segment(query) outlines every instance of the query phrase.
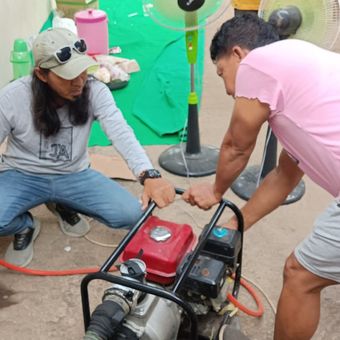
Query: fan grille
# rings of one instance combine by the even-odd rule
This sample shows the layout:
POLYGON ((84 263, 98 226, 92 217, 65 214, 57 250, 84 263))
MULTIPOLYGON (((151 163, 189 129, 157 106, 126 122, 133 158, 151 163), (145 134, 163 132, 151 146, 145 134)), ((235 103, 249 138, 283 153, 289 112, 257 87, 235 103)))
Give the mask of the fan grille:
POLYGON ((204 5, 199 10, 192 12, 184 12, 178 5, 177 0, 143 0, 144 9, 145 13, 151 17, 154 21, 160 25, 173 30, 184 31, 192 31, 203 27, 217 20, 226 10, 230 6, 231 0, 205 0, 204 5))
POLYGON ((339 50, 340 48, 339 30, 340 22, 340 9, 339 0, 262 0, 259 9, 259 16, 265 20, 268 20, 272 12, 277 9, 292 6, 299 8, 302 16, 302 23, 296 34, 289 36, 292 38, 308 41, 313 43, 321 47, 331 50, 339 50))

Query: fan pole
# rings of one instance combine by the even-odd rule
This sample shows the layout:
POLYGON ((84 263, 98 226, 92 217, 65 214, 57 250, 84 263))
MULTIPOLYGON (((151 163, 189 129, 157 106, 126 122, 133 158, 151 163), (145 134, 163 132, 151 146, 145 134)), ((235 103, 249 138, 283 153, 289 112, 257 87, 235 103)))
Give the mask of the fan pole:
MULTIPOLYGON (((241 173, 239 177, 234 181, 231 187, 232 190, 236 195, 245 200, 249 200, 252 195, 258 187, 266 175, 272 170, 276 167, 277 157, 277 140, 269 127, 268 126, 264 151, 262 164, 259 166, 255 165, 249 167, 241 173)), ((294 189, 287 197, 283 204, 290 204, 295 202, 301 199, 305 192, 305 185, 302 179, 294 189)))
MULTIPOLYGON (((186 31, 186 46, 187 56, 190 67, 190 91, 188 99, 188 114, 187 137, 187 142, 173 146, 163 152, 159 158, 159 163, 162 168, 174 174, 181 176, 200 177, 215 174, 219 152, 219 149, 211 146, 200 146, 200 139, 198 113, 198 98, 195 87, 195 66, 197 59, 198 35, 198 30, 186 31)), ((197 22, 197 16, 196 12, 186 13, 186 25, 191 26, 197 22)))

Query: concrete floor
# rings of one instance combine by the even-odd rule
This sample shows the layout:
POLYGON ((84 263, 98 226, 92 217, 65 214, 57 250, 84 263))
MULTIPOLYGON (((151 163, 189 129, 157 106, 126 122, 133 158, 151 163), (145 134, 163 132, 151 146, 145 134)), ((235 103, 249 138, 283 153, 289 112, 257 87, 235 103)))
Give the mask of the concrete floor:
MULTIPOLYGON (((250 317, 242 313, 239 313, 242 331, 253 340, 271 340, 273 334, 274 314, 264 294, 276 305, 282 284, 282 271, 285 259, 299 242, 311 231, 314 218, 325 208, 331 199, 329 195, 305 178, 306 192, 302 200, 294 204, 282 207, 261 221, 245 234, 243 275, 258 285, 257 292, 265 306, 265 314, 259 319, 250 317)), ((11 340, 81 339, 83 335, 83 326, 80 293, 80 283, 83 276, 37 277, 19 274, 0 267, 0 339, 11 340)), ((33 213, 41 220, 42 230, 35 246, 35 255, 30 267, 35 269, 56 270, 93 267, 100 266, 112 252, 111 248, 96 245, 84 238, 78 239, 65 236, 58 227, 56 219, 43 205, 34 209, 33 213)), ((215 74, 215 69, 207 55, 205 65, 203 93, 200 120, 201 144, 219 146, 230 118, 233 101, 225 95, 222 83, 215 74)), ((339 314, 340 306, 339 287, 333 287, 325 290, 322 297, 321 321, 314 340, 335 340, 340 338, 340 319, 339 314)), ((198 234, 213 212, 204 212, 186 205, 179 198, 173 205, 165 209, 155 211, 159 216, 170 221, 190 223, 198 234)), ((123 231, 112 230, 92 220, 92 229, 88 238, 104 243, 115 244, 125 235, 123 231)), ((100 282, 95 282, 90 285, 91 306, 94 307, 102 296, 104 285, 100 282)), ((186 188, 192 183, 203 179, 189 179, 172 175, 163 171, 163 175, 171 180, 177 187, 186 188)), ((249 164, 260 164, 263 148, 265 128, 251 160, 249 164)), ((155 165, 160 154, 167 146, 151 146, 146 148, 155 165)), ((123 185, 138 196, 141 191, 140 185, 134 182, 121 181, 123 185)), ((0 238, 0 257, 2 257, 11 238, 0 238)), ((246 292, 242 289, 240 293, 240 300, 250 307, 254 307, 246 292)), ((228 190, 225 197, 240 206, 244 202, 228 190)), ((207 45, 221 21, 207 28, 207 45)), ((103 154, 111 152, 111 148, 98 148, 103 154)), ((213 175, 203 180, 213 181, 213 175)), ((227 17, 233 14, 229 10, 227 17)))

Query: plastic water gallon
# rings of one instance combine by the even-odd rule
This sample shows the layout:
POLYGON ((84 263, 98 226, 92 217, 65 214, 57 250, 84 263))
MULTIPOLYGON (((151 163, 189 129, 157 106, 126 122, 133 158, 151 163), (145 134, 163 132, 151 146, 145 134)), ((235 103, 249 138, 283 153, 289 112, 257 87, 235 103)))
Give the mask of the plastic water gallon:
POLYGON ((91 55, 100 54, 108 54, 108 22, 106 13, 104 11, 95 9, 88 9, 86 10, 80 11, 75 14, 75 21, 77 28, 78 36, 83 39, 84 39, 87 45, 87 53, 91 55))

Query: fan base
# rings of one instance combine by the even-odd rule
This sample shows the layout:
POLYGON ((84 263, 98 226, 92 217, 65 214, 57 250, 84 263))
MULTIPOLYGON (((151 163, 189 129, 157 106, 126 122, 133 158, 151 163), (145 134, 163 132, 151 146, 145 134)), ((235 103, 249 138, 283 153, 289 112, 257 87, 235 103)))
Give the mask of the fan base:
MULTIPOLYGON (((236 195, 245 200, 249 200, 250 198, 257 188, 258 181, 260 174, 260 166, 251 166, 243 171, 239 177, 234 181, 231 187, 232 190, 236 195)), ((287 197, 283 204, 290 204, 295 202, 301 199, 305 192, 305 185, 302 179, 294 189, 287 197)))
POLYGON ((198 153, 190 154, 186 152, 186 144, 172 146, 166 150, 160 155, 159 159, 159 163, 162 168, 168 171, 173 174, 185 177, 199 177, 211 175, 215 173, 219 154, 219 149, 211 146, 200 146, 201 151, 198 153))

